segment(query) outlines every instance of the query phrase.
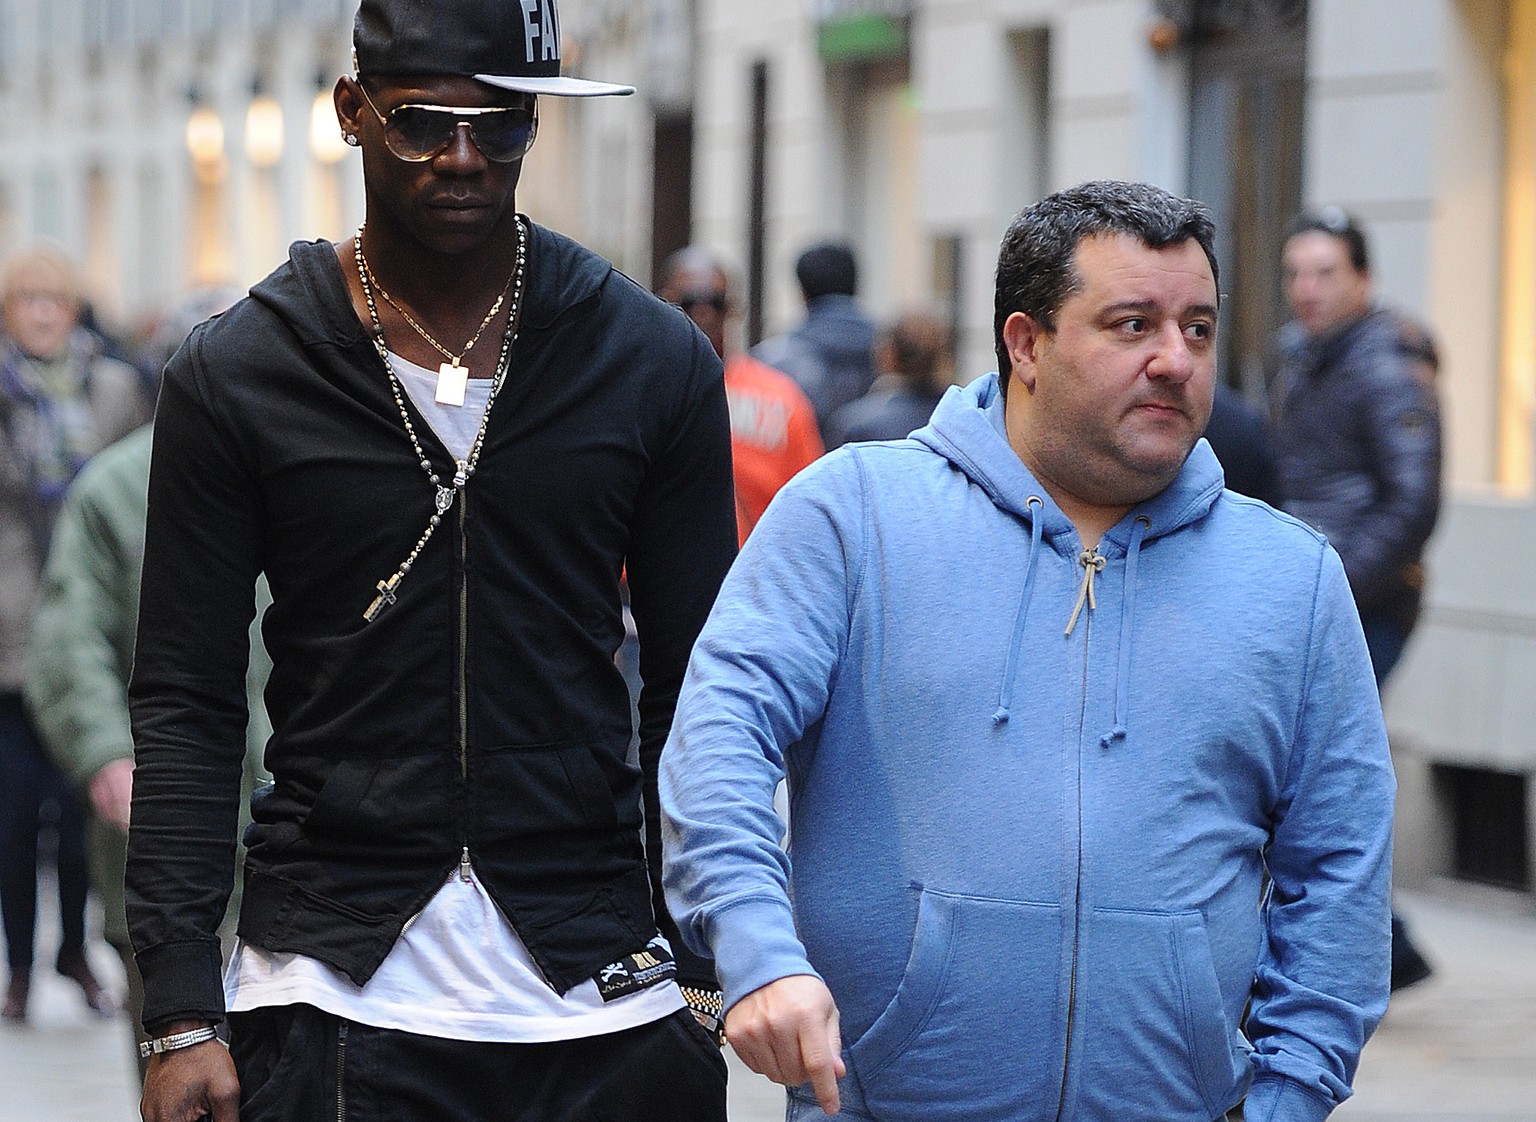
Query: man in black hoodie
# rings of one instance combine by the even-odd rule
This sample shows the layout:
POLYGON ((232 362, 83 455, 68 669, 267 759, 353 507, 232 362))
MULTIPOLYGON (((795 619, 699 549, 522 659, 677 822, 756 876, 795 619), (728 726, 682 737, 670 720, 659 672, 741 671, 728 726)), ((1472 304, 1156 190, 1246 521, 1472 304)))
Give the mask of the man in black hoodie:
POLYGON ((656 768, 690 647, 735 550, 729 433, 719 357, 679 310, 669 309, 587 250, 515 213, 514 187, 536 129, 536 98, 633 92, 562 76, 553 0, 364 0, 354 28, 358 74, 336 83, 339 127, 363 155, 367 223, 345 243, 296 243, 287 262, 226 314, 196 330, 165 371, 152 466, 139 642, 131 693, 137 755, 126 893, 152 1055, 142 1109, 147 1122, 244 1122, 353 1114, 395 1119, 723 1119, 725 1068, 705 1022, 719 1007, 708 965, 686 956, 660 901, 656 768), (274 598, 262 624, 273 667, 266 699, 274 730, 265 757, 275 783, 254 799, 238 943, 221 987, 216 928, 231 881, 245 712, 244 670, 255 577, 265 572, 274 598), (629 762, 630 706, 613 656, 622 638, 620 574, 625 571, 641 639, 640 764, 629 762), (212 1032, 227 1014, 233 1063, 212 1032))

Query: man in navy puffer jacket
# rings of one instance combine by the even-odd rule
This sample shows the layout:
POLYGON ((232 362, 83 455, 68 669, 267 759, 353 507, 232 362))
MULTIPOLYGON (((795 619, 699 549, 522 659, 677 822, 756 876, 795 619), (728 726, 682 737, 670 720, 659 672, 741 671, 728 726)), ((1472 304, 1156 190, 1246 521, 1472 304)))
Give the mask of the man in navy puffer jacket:
MULTIPOLYGON (((1400 658, 1417 618, 1424 584, 1423 549, 1438 516, 1441 486, 1441 425, 1433 379, 1439 362, 1429 333, 1397 311, 1376 306, 1364 232, 1344 210, 1332 206, 1295 218, 1283 252, 1285 289, 1297 319, 1281 331, 1276 443, 1284 508, 1323 532, 1341 556, 1359 611, 1379 687, 1400 658)), ((1431 971, 1393 916, 1392 984, 1395 989, 1424 979, 1431 971)))

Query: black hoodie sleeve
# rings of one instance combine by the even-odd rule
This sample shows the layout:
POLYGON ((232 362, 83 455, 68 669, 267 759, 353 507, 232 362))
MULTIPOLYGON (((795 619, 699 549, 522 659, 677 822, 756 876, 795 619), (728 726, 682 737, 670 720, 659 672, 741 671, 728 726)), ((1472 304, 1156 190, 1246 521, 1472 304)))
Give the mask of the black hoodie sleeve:
POLYGON ((668 734, 689 655, 736 551, 736 527, 728 413, 720 361, 702 335, 695 331, 688 393, 669 444, 650 469, 635 511, 627 566, 632 608, 640 640, 640 668, 644 684, 640 699, 640 759, 644 780, 645 837, 655 914, 677 958, 681 984, 716 989, 712 966, 687 949, 666 909, 662 887, 658 763, 668 734))
POLYGON ((218 1018, 224 1011, 218 930, 233 883, 242 765, 246 747, 248 634, 260 561, 254 487, 210 394, 205 355, 206 329, 200 329, 170 362, 156 412, 140 615, 130 698, 136 757, 125 888, 130 934, 145 987, 144 1024, 191 1016, 218 1018))

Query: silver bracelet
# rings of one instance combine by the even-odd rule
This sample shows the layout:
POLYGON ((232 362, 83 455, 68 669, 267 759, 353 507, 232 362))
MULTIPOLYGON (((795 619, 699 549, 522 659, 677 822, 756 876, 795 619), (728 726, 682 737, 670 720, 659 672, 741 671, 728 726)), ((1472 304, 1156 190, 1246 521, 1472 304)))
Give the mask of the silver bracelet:
POLYGON ((188 1031, 155 1038, 140 1042, 139 1051, 141 1058, 148 1059, 153 1055, 188 1048, 216 1038, 217 1034, 216 1029, 210 1025, 188 1031))

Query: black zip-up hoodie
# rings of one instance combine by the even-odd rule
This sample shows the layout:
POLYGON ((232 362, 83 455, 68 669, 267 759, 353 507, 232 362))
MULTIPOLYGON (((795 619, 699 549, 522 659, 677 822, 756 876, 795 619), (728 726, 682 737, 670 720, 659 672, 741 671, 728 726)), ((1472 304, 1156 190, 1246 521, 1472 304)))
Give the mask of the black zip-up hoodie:
MULTIPOLYGON (((727 411, 719 360, 690 322, 570 239, 533 226, 521 327, 476 471, 380 616, 366 624, 362 614, 417 540, 433 511, 434 492, 412 450, 371 337, 355 316, 335 249, 305 242, 243 302, 196 331, 167 367, 157 415, 139 636, 131 694, 137 761, 127 880, 129 924, 146 990, 144 1021, 223 1014, 217 927, 231 882, 245 716, 244 674, 254 578, 264 570, 274 595, 262 629, 274 665, 265 700, 275 729, 265 758, 276 784, 254 804, 239 934, 253 946, 314 956, 364 984, 414 915, 466 855, 553 988, 562 992, 647 943, 657 929, 660 850, 654 774, 690 649, 735 550, 727 411), (623 637, 619 579, 625 565, 642 643, 641 768, 625 763, 631 732, 627 690, 612 658, 623 637), (649 870, 640 840, 642 794, 647 810, 649 870)), ((417 436, 441 479, 453 477, 452 459, 425 421, 413 414, 417 436)), ((663 914, 684 981, 709 985, 708 965, 690 958, 663 914)))

